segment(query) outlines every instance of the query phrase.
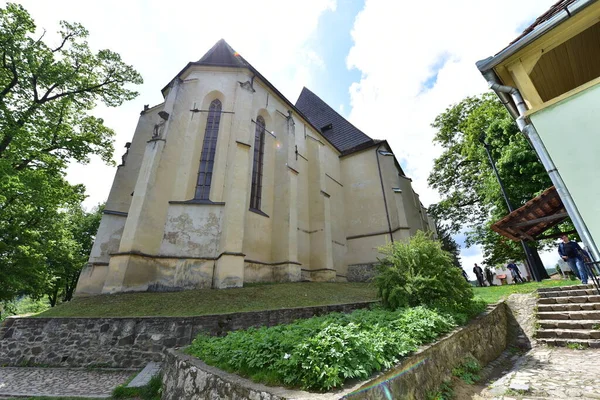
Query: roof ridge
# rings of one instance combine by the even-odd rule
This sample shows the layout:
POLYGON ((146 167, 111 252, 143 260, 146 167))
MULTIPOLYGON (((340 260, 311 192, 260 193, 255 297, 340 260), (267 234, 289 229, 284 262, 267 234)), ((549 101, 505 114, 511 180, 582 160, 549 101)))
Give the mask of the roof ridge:
POLYGON ((361 144, 366 143, 373 142, 373 139, 343 116, 315 93, 304 85, 296 103, 296 107, 300 109, 310 119, 316 124, 318 119, 326 118, 325 124, 318 128, 322 128, 331 123, 333 131, 329 133, 323 132, 324 136, 332 138, 337 144, 335 144, 342 152, 349 148, 353 148, 361 144), (343 122, 342 126, 336 126, 346 130, 350 127, 350 132, 346 131, 350 136, 346 135, 340 136, 340 132, 335 132, 336 124, 334 120, 337 116, 343 122), (315 107, 322 108, 325 112, 316 110, 312 114, 310 109, 315 107), (352 141, 352 143, 344 143, 342 142, 352 141), (313 104, 306 104, 307 102, 313 104))

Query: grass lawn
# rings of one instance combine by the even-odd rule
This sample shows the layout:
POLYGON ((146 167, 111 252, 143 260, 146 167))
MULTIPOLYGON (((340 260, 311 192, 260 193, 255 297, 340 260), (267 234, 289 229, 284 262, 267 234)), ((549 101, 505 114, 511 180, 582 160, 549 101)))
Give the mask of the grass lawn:
POLYGON ((474 291, 476 298, 479 298, 489 304, 495 303, 513 293, 530 293, 539 288, 574 285, 580 284, 579 280, 545 280, 541 282, 530 282, 522 284, 515 284, 499 286, 485 287, 475 287, 474 291))
POLYGON ((298 283, 257 284, 235 289, 217 290, 209 289, 159 293, 128 293, 96 296, 85 298, 76 298, 69 302, 60 305, 35 316, 36 317, 124 317, 147 316, 192 316, 298 307, 350 303, 376 300, 376 287, 366 283, 346 283, 300 282, 298 283))

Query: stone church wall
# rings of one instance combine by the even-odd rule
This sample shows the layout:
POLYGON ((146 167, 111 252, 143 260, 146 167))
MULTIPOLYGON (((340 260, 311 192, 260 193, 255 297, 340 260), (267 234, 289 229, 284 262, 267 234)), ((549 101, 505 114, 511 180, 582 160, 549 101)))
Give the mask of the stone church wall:
POLYGON ((0 328, 0 366, 42 365, 47 366, 74 367, 95 366, 128 368, 132 367, 139 368, 145 366, 146 362, 163 360, 165 349, 189 345, 200 332, 205 332, 211 335, 223 335, 229 331, 243 329, 253 326, 272 326, 331 312, 350 312, 356 309, 369 307, 373 302, 364 302, 352 304, 323 306, 191 317, 87 318, 8 318, 0 328))

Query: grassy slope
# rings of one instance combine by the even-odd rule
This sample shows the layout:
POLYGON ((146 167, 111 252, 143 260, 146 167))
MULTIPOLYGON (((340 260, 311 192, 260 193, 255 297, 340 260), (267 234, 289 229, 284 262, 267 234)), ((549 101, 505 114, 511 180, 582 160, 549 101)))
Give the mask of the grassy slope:
POLYGON ((530 293, 539 288, 574 285, 581 283, 577 280, 573 281, 569 280, 545 280, 541 282, 530 282, 522 284, 517 284, 488 287, 478 287, 474 288, 475 296, 483 300, 488 304, 495 303, 513 293, 530 293))
MULTIPOLYGON (((362 283, 330 283, 304 282, 296 283, 250 285, 244 288, 223 290, 202 290, 164 293, 132 293, 78 298, 37 315, 37 317, 123 317, 146 316, 189 316, 227 313, 334 304, 340 304, 376 300, 376 289, 373 285, 362 283)), ((474 288, 475 296, 489 303, 494 303, 513 293, 527 293, 535 291, 537 288, 578 284, 580 281, 547 280, 540 283, 534 282, 524 284, 474 288)))
POLYGON ((301 283, 291 283, 252 285, 242 288, 222 290, 201 290, 161 293, 131 293, 78 298, 37 315, 37 317, 114 317, 137 316, 190 316, 298 307, 349 303, 376 300, 376 290, 374 286, 363 283, 331 283, 303 282, 301 283))

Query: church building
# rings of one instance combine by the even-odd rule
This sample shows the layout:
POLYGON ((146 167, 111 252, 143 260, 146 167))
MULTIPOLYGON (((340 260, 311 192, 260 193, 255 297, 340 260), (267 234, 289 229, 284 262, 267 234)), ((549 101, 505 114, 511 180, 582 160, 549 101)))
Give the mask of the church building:
POLYGON ((341 116, 310 90, 304 88, 295 105, 286 99, 272 84, 224 41, 220 40, 198 62, 191 62, 162 90, 164 102, 153 107, 144 107, 132 140, 118 168, 88 263, 80 275, 75 295, 81 296, 130 291, 170 291, 190 289, 239 287, 252 282, 333 281, 365 281, 373 275, 379 247, 392 241, 405 240, 419 230, 435 230, 434 225, 386 141, 372 139, 341 116))

